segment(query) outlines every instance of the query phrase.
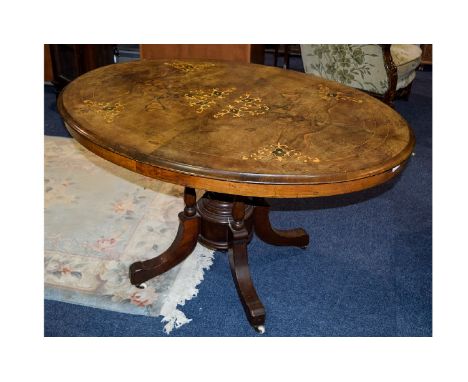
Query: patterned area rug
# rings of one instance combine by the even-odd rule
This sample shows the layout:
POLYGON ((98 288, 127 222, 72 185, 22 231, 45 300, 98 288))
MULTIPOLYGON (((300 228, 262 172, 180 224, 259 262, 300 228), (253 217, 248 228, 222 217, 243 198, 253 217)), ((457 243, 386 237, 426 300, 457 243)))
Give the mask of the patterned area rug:
POLYGON ((162 317, 165 333, 191 321, 178 307, 197 295, 197 286, 203 279, 204 272, 211 266, 214 252, 198 245, 193 254, 175 268, 148 282, 146 289, 139 289, 129 284, 128 267, 132 262, 154 257, 169 247, 176 234, 178 225, 178 213, 183 210, 182 187, 153 180, 114 165, 94 155, 69 138, 45 137, 45 298, 126 313, 162 317))

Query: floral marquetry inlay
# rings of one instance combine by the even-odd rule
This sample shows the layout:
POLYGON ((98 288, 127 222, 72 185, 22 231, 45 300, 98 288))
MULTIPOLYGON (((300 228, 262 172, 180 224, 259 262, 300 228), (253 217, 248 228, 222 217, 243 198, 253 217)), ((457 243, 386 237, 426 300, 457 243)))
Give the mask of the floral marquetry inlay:
POLYGON ((124 109, 124 105, 120 102, 111 103, 109 102, 100 102, 88 99, 87 99, 82 102, 86 107, 81 111, 90 111, 101 116, 108 123, 113 122, 114 118, 120 114, 124 109))
POLYGON ((190 107, 195 107, 197 113, 201 113, 216 104, 216 100, 220 100, 224 98, 235 90, 235 88, 230 88, 223 90, 219 90, 218 88, 214 88, 209 91, 201 90, 193 90, 183 96, 188 100, 190 107))
POLYGON ((220 111, 218 113, 214 114, 214 118, 218 118, 222 117, 226 115, 230 115, 233 117, 242 117, 250 115, 255 116, 265 114, 265 112, 269 110, 268 106, 263 104, 261 98, 257 97, 253 97, 247 93, 244 95, 239 97, 233 101, 234 105, 229 104, 220 111))
POLYGON ((292 161, 290 160, 298 161, 304 163, 319 163, 320 159, 316 157, 312 157, 304 154, 300 151, 292 148, 285 144, 282 144, 278 142, 278 143, 265 146, 259 149, 255 152, 249 155, 245 155, 241 158, 244 160, 263 160, 292 161))
POLYGON ((188 73, 193 71, 206 69, 215 66, 215 64, 211 63, 194 63, 180 62, 174 61, 176 62, 166 62, 165 65, 167 65, 182 72, 188 73))
POLYGON ((328 87, 321 84, 319 84, 319 90, 318 90, 320 98, 328 101, 329 100, 333 99, 340 100, 349 101, 357 103, 363 103, 362 99, 360 99, 350 96, 346 95, 342 92, 338 91, 333 91, 328 88, 328 87))

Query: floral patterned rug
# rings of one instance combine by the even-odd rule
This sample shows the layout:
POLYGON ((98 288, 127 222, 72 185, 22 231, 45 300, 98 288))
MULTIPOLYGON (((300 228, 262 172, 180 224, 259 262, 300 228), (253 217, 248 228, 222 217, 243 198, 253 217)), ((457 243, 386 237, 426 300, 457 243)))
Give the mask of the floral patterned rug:
POLYGON ((147 282, 147 289, 139 289, 129 284, 128 267, 132 262, 154 257, 166 249, 175 237, 178 225, 177 215, 183 208, 182 187, 153 180, 114 165, 91 153, 69 138, 45 137, 45 298, 126 313, 162 317, 165 333, 191 321, 178 307, 197 295, 197 286, 203 279, 204 272, 211 266, 214 252, 198 245, 193 254, 182 263, 164 274, 147 282))

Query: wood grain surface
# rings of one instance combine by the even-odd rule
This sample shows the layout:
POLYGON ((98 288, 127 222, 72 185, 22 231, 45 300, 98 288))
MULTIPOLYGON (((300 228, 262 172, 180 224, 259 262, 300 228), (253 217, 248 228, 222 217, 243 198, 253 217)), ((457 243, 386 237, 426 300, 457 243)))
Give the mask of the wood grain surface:
POLYGON ((263 63, 264 59, 264 49, 263 45, 247 44, 140 44, 140 57, 143 59, 190 59, 194 58, 201 59, 209 59, 225 61, 232 61, 248 63, 252 62, 257 63, 263 63))
POLYGON ((129 63, 111 65, 86 73, 67 86, 59 97, 58 108, 71 134, 91 151, 115 163, 145 175, 186 186, 236 195, 274 197, 300 197, 330 195, 356 191, 382 183, 399 173, 414 147, 414 136, 406 121, 395 111, 376 99, 357 90, 309 75, 260 65, 202 60, 143 60, 129 63))

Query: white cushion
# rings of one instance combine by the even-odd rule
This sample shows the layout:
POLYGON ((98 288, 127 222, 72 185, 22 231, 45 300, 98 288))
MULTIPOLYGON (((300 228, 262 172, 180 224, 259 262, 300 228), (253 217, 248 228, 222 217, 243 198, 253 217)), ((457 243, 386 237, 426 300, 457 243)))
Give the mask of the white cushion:
POLYGON ((422 53, 422 51, 418 45, 412 44, 392 44, 390 49, 393 60, 396 66, 404 65, 412 61, 420 60, 422 53))
POLYGON ((392 44, 390 49, 393 61, 397 67, 398 79, 397 85, 397 89, 403 88, 409 85, 414 79, 417 73, 415 72, 421 61, 422 51, 418 45, 410 44, 392 44))

